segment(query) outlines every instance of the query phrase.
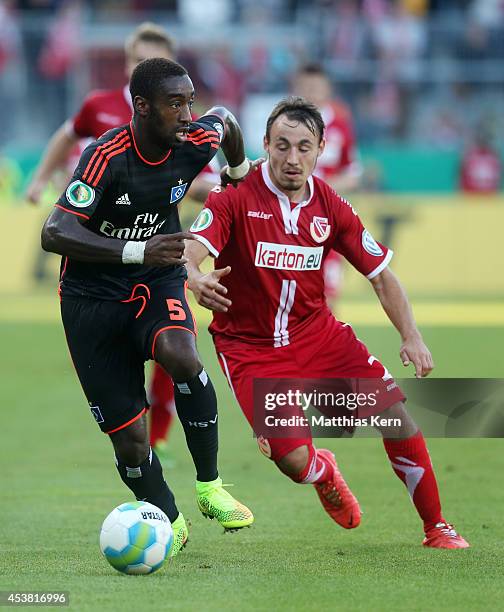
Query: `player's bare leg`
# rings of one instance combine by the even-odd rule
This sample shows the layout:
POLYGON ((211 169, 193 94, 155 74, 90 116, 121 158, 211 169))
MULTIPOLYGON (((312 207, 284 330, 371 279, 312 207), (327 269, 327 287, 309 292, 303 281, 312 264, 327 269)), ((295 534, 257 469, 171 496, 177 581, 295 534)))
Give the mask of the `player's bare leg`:
POLYGON ((402 403, 398 402, 379 415, 388 419, 398 419, 401 424, 396 426, 377 427, 382 435, 385 448, 393 469, 396 474, 405 484, 412 500, 424 524, 425 537, 423 543, 426 546, 438 548, 466 548, 470 546, 443 518, 437 484, 431 460, 422 434, 402 403))
POLYGON ((355 528, 360 524, 361 514, 360 508, 357 500, 349 488, 339 470, 333 453, 326 449, 317 449, 311 444, 299 446, 275 462, 279 469, 297 483, 306 484, 313 484, 324 508, 331 518, 341 526, 347 529, 355 528))
POLYGON ((131 424, 109 435, 114 448, 116 460, 116 466, 121 478, 126 485, 134 494, 137 500, 147 501, 155 505, 165 512, 172 524, 174 535, 174 543, 172 549, 171 556, 175 556, 186 543, 188 538, 188 530, 183 516, 177 508, 173 494, 164 479, 160 461, 150 447, 146 417, 143 415, 131 424))
POLYGON ((217 399, 212 383, 202 365, 197 352, 194 335, 187 330, 168 328, 157 336, 154 349, 155 360, 172 376, 174 383, 176 409, 184 430, 187 444, 195 465, 197 477, 196 487, 198 507, 205 516, 216 519, 226 529, 237 529, 250 525, 253 521, 253 516, 249 509, 233 498, 223 487, 217 468, 218 438, 218 428, 217 399))

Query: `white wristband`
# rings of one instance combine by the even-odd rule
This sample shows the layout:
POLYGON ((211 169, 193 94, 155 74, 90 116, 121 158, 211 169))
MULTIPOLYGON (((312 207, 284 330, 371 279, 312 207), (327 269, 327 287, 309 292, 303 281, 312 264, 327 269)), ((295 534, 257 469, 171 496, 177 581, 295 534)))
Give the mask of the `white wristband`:
POLYGON ((122 256, 122 264, 144 264, 144 255, 146 244, 146 242, 142 241, 127 241, 123 249, 122 256))
POLYGON ((250 167, 250 161, 246 157, 242 163, 235 167, 228 167, 227 172, 226 172, 229 177, 234 180, 238 180, 242 178, 248 174, 250 167))

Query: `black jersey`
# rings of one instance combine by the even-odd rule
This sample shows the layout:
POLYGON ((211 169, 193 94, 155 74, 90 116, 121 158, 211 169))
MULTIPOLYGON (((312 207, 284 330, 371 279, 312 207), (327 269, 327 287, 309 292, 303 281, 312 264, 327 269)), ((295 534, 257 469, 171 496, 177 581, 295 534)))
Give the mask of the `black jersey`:
MULTIPOLYGON (((96 234, 113 239, 144 241, 157 234, 169 234, 181 231, 178 208, 191 183, 217 152, 223 132, 223 122, 218 116, 206 115, 190 124, 188 139, 181 145, 170 150, 162 161, 152 163, 143 158, 136 145, 131 124, 110 130, 85 149, 70 183, 55 206, 78 216, 85 227, 96 234)), ((65 256, 62 261, 60 285, 62 296, 84 296, 116 300, 128 299, 135 285, 168 278, 185 278, 186 272, 184 266, 154 267, 132 264, 101 264, 82 262, 65 256)))

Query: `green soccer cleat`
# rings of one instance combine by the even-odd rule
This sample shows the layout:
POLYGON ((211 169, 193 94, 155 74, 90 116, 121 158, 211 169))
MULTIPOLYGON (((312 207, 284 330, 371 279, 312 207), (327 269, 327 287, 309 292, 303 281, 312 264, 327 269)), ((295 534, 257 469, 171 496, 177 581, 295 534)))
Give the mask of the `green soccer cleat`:
POLYGON ((196 481, 197 503, 200 510, 204 516, 211 519, 216 518, 219 523, 223 526, 225 530, 235 530, 249 526, 253 523, 254 519, 252 512, 245 506, 232 497, 224 488, 221 477, 216 479, 215 481, 205 482, 196 481))
POLYGON ((174 557, 186 546, 188 539, 188 528, 182 513, 179 514, 177 518, 172 524, 173 534, 173 544, 170 553, 170 557, 174 557))

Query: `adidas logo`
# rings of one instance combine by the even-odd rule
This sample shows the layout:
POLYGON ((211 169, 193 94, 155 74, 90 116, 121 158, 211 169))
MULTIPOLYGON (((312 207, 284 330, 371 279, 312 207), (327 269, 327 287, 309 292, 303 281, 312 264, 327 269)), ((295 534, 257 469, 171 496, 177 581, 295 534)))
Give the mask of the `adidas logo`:
POLYGON ((117 199, 115 203, 119 205, 130 205, 131 203, 127 192, 125 194, 121 196, 117 199))

